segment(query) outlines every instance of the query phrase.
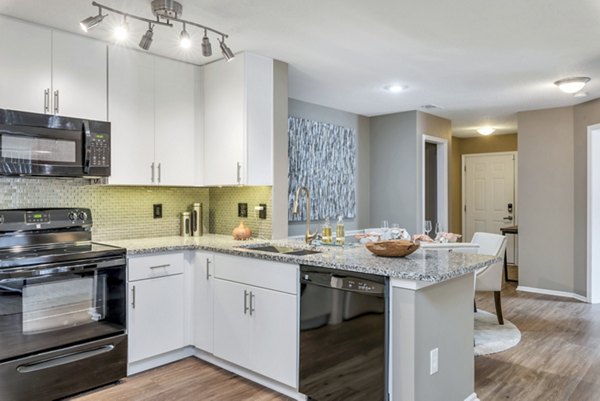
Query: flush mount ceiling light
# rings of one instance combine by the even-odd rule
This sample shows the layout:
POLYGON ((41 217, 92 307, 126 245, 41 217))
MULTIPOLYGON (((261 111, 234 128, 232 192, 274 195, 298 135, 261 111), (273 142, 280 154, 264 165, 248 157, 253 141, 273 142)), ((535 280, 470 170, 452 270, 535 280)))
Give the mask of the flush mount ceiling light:
POLYGON ((492 127, 482 127, 478 129, 477 130, 477 131, 480 135, 487 136, 492 134, 496 130, 492 127))
POLYGON ((590 77, 573 77, 559 80, 554 83, 560 90, 566 93, 572 94, 578 92, 590 81, 590 77))
POLYGON ((207 57, 212 55, 210 40, 207 33, 210 32, 216 35, 223 55, 228 62, 236 56, 226 44, 224 40, 230 36, 226 34, 209 27, 190 21, 181 18, 183 7, 179 2, 172 0, 153 0, 151 3, 151 9, 156 19, 150 19, 124 12, 114 8, 108 7, 94 1, 90 4, 98 9, 98 14, 84 19, 80 23, 81 29, 86 32, 100 24, 107 15, 103 15, 103 11, 106 11, 123 16, 123 23, 115 28, 115 38, 118 40, 124 40, 128 34, 127 18, 136 20, 148 23, 149 27, 139 42, 139 47, 145 50, 149 49, 153 39, 154 26, 174 27, 173 23, 182 23, 182 30, 180 34, 180 44, 182 48, 190 48, 192 44, 190 34, 186 29, 186 25, 193 26, 204 30, 204 35, 202 41, 202 54, 207 57))
POLYGON ((407 89, 409 87, 405 86, 396 84, 391 84, 393 85, 388 85, 384 87, 384 91, 385 90, 391 93, 399 93, 407 89))

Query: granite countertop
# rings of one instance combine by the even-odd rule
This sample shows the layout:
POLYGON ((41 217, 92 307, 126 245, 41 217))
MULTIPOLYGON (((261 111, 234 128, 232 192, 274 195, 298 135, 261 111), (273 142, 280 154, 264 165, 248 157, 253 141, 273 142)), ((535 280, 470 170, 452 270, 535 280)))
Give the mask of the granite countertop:
POLYGON ((342 247, 332 246, 309 246, 298 240, 275 240, 253 239, 245 241, 235 241, 230 236, 210 234, 198 238, 166 237, 108 241, 101 242, 111 245, 126 248, 128 255, 136 255, 185 250, 203 250, 294 264, 302 264, 386 276, 399 279, 428 282, 439 282, 464 275, 500 260, 491 256, 472 254, 444 249, 429 249, 421 248, 409 256, 402 258, 386 258, 373 255, 364 246, 359 244, 342 247), (322 251, 316 254, 299 256, 258 251, 247 248, 262 244, 270 244, 322 251))

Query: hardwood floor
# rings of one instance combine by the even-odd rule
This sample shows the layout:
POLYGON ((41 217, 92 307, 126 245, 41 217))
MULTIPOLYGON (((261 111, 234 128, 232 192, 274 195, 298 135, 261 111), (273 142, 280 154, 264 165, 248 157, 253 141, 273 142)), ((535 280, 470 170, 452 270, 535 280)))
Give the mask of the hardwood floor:
MULTIPOLYGON (((516 292, 514 283, 508 283, 502 294, 504 317, 518 326, 522 333, 522 340, 516 347, 501 353, 475 358, 475 388, 480 399, 486 401, 512 400, 525 401, 600 401, 600 305, 591 305, 563 298, 516 292)), ((125 379, 123 383, 73 398, 72 401, 194 401, 198 400, 229 401, 247 400, 260 401, 284 401, 288 398, 223 370, 193 358, 188 359, 125 379)), ((478 308, 494 312, 494 297, 490 292, 477 295, 478 308)))
POLYGON ((192 357, 181 361, 142 373, 125 379, 119 385, 113 385, 69 399, 73 401, 212 401, 240 401, 244 400, 261 401, 286 401, 291 399, 280 394, 221 369, 192 357))
MULTIPOLYGON (((514 283, 508 283, 502 293, 504 317, 514 323, 522 332, 521 342, 514 348, 501 353, 477 357, 475 361, 476 391, 479 398, 486 401, 506 400, 533 401, 600 401, 600 305, 592 305, 564 298, 516 292, 514 283)), ((477 307, 492 312, 494 311, 493 297, 490 293, 477 294, 477 307)))

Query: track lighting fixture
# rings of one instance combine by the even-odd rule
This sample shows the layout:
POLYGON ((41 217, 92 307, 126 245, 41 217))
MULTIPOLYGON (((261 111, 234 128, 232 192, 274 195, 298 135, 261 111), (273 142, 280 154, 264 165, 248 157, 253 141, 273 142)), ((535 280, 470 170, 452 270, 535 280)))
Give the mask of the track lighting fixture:
POLYGON ((187 49, 191 47, 191 39, 189 33, 187 32, 185 22, 183 25, 183 29, 180 34, 180 46, 185 49, 187 49))
POLYGON ((212 47, 209 39, 207 35, 207 31, 205 29, 204 31, 204 35, 202 41, 201 48, 202 46, 202 55, 206 57, 210 57, 212 54, 212 47))
POLYGON ((208 57, 212 55, 212 48, 208 34, 209 31, 213 34, 220 36, 220 39, 217 37, 223 55, 228 62, 236 56, 225 43, 228 35, 209 27, 190 21, 181 19, 183 8, 181 4, 174 0, 152 0, 151 7, 155 19, 149 19, 125 12, 100 4, 95 1, 92 2, 92 6, 98 7, 98 15, 86 18, 80 22, 81 29, 86 32, 101 23, 108 14, 104 15, 101 13, 105 11, 123 16, 123 22, 115 28, 114 34, 117 41, 122 41, 126 39, 128 35, 128 19, 132 19, 148 23, 148 29, 142 37, 139 43, 139 47, 147 51, 152 44, 155 26, 173 27, 175 23, 182 23, 182 29, 179 36, 180 47, 187 48, 192 47, 191 35, 187 30, 187 26, 193 26, 204 30, 204 33, 201 44, 203 56, 208 57))
POLYGON ((221 41, 218 39, 222 53, 226 60, 226 61, 230 61, 235 58, 235 56, 231 50, 225 43, 225 37, 223 37, 221 41))
POLYGON ((153 40, 153 26, 150 22, 149 25, 148 29, 142 37, 139 43, 139 47, 143 49, 144 50, 148 50, 150 47, 153 40))
POLYGON ((85 32, 87 32, 91 29, 95 27, 102 22, 102 21, 106 16, 107 15, 102 15, 102 8, 98 7, 98 14, 95 16, 91 16, 81 21, 80 24, 81 29, 85 32))

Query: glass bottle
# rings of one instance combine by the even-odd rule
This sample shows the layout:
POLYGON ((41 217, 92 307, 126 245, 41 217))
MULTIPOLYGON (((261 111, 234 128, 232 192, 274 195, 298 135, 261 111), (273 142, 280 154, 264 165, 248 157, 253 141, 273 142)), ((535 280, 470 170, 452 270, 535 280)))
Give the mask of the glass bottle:
POLYGON ((331 244, 332 242, 332 229, 329 218, 326 218, 324 223, 322 227, 322 243, 327 244, 331 244))
POLYGON ((336 227, 336 244, 339 245, 344 245, 345 241, 345 231, 343 219, 343 216, 339 216, 338 219, 336 227))

